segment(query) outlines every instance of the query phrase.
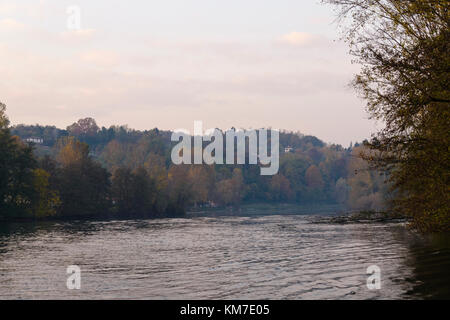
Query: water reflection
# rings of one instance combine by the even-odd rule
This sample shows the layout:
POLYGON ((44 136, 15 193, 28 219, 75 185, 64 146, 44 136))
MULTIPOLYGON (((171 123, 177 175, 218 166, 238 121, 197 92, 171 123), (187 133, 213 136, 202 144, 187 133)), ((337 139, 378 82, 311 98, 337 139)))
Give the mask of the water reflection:
POLYGON ((450 237, 423 237, 409 231, 402 224, 316 224, 310 216, 265 216, 261 217, 229 217, 91 222, 86 221, 9 224, 0 226, 0 298, 87 299, 129 298, 134 299, 369 299, 449 298, 450 237), (66 267, 74 263, 82 268, 82 290, 73 291, 66 288, 66 267), (382 269, 382 289, 371 291, 366 288, 366 268, 374 263, 382 269))
POLYGON ((409 248, 410 256, 406 259, 405 264, 411 266, 413 272, 412 277, 406 280, 413 283, 413 288, 404 295, 409 296, 428 299, 450 299, 450 237, 447 235, 432 235, 418 241, 409 243, 409 248))

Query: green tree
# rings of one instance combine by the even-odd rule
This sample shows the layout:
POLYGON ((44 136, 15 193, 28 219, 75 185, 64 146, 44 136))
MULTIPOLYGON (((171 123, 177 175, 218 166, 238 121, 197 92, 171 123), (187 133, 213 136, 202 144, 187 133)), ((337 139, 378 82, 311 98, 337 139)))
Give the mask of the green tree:
POLYGON ((57 191, 51 190, 49 180, 50 174, 44 170, 38 168, 33 171, 33 186, 36 193, 36 199, 35 199, 31 210, 34 217, 40 218, 55 215, 59 206, 60 206, 61 202, 57 191))
POLYGON ((0 130, 3 130, 8 128, 9 124, 9 120, 5 112, 6 112, 6 105, 0 102, 0 130))
POLYGON ((155 181, 149 177, 148 172, 142 167, 140 167, 134 171, 132 177, 131 189, 132 193, 133 205, 134 210, 133 213, 140 216, 150 216, 156 212, 154 207, 156 199, 156 190, 155 181))
POLYGON ((133 187, 132 189, 133 175, 131 169, 123 167, 120 167, 115 170, 113 174, 112 181, 112 192, 113 200, 120 214, 121 213, 131 213, 133 210, 133 187))
POLYGON ((110 182, 109 178, 110 174, 89 156, 89 145, 80 142, 73 137, 61 138, 57 145, 59 150, 57 157, 61 166, 58 172, 58 190, 62 201, 60 212, 62 215, 69 216, 93 216, 107 212, 110 204, 109 201, 110 182))
POLYGON ((4 104, 0 103, 0 217, 19 217, 26 216, 35 194, 33 187, 33 177, 32 173, 37 164, 32 152, 32 148, 21 142, 19 138, 15 136, 11 136, 10 131, 8 127, 9 121, 5 113, 6 108, 4 104))

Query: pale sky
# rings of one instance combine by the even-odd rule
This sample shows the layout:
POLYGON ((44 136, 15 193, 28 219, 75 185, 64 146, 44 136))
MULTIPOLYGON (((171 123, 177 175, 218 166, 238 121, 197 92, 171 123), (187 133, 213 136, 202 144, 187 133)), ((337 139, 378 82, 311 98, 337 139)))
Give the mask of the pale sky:
POLYGON ((339 143, 346 146, 352 141, 361 141, 375 131, 375 124, 367 119, 363 102, 348 85, 359 66, 352 65, 346 44, 340 42, 331 8, 319 4, 319 0, 202 0, 126 1, 112 0, 80 1, 50 0, 44 1, 0 0, 0 100, 7 105, 7 112, 13 124, 49 124, 64 128, 80 118, 93 116, 99 125, 108 127, 113 124, 124 124, 137 129, 166 129, 185 128, 192 131, 194 120, 203 120, 205 129, 215 127, 225 129, 231 127, 253 128, 268 127, 298 131, 316 136, 328 143, 339 143), (71 5, 80 8, 81 30, 70 30, 67 23, 71 17, 67 10, 71 5))

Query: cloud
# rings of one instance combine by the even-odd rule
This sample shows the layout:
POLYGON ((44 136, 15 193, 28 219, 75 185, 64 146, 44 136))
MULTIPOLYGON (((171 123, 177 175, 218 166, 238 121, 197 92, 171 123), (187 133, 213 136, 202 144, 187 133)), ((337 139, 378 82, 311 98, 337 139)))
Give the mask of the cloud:
POLYGON ((82 52, 80 57, 82 61, 94 64, 101 67, 112 66, 117 65, 119 62, 119 57, 114 51, 102 50, 92 50, 88 51, 82 52))
POLYGON ((332 23, 333 22, 333 18, 328 16, 313 16, 308 19, 309 24, 318 25, 322 26, 328 24, 328 25, 332 23))
POLYGON ((9 3, 5 2, 4 3, 0 3, 0 14, 4 15, 8 15, 14 13, 18 10, 17 5, 13 3, 9 3))
POLYGON ((74 40, 89 39, 95 36, 97 30, 93 29, 79 29, 81 30, 77 30, 65 31, 60 33, 61 38, 65 40, 74 40))
MULTIPOLYGON (((246 42, 242 39, 190 38, 164 38, 142 41, 138 37, 134 38, 134 47, 123 47, 119 43, 111 45, 103 35, 108 35, 107 31, 89 29, 61 32, 29 28, 31 33, 21 33, 20 40, 29 39, 16 44, 9 42, 0 43, 0 60, 9 62, 0 66, 0 70, 6 80, 0 82, 1 97, 9 107, 8 112, 13 123, 49 123, 64 127, 80 117, 93 116, 103 125, 127 123, 132 127, 144 129, 156 126, 164 129, 187 128, 196 118, 206 121, 209 127, 275 127, 301 130, 331 140, 336 134, 331 131, 344 121, 350 121, 348 115, 339 119, 340 106, 352 106, 352 121, 357 122, 359 101, 354 101, 352 92, 342 94, 342 88, 350 79, 352 73, 344 62, 346 49, 333 47, 329 50, 320 50, 333 43, 326 38, 312 34, 293 32, 277 39, 269 38, 263 41, 246 42), (326 125, 316 125, 321 121, 325 121, 326 125), (40 42, 29 46, 32 40, 40 42)), ((344 136, 335 139, 346 141, 344 136)))
POLYGON ((310 33, 302 32, 292 32, 281 36, 279 40, 280 42, 291 45, 300 46, 308 45, 313 43, 320 39, 321 38, 317 36, 310 33))
POLYGON ((2 0, 2 3, 0 3, 0 15, 7 16, 11 16, 19 14, 24 15, 28 17, 42 17, 48 14, 50 8, 46 0, 42 0, 25 3, 20 3, 16 0, 13 1, 9 0, 2 0))
POLYGON ((10 18, 5 18, 0 20, 0 31, 18 31, 23 30, 25 29, 25 25, 21 23, 14 19, 10 18))

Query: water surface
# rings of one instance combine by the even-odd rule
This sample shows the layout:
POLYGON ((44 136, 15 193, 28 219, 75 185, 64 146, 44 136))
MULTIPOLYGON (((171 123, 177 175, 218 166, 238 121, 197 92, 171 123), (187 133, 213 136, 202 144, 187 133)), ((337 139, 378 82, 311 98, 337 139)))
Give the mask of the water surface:
POLYGON ((229 217, 91 222, 52 222, 33 224, 12 224, 0 226, 0 299, 407 299, 450 298, 450 246, 448 237, 424 237, 407 230, 403 224, 317 224, 314 216, 281 216, 229 217), (78 265, 81 269, 81 290, 69 290, 66 286, 68 265, 78 265), (381 268, 381 290, 368 290, 366 268, 374 264, 381 268))

